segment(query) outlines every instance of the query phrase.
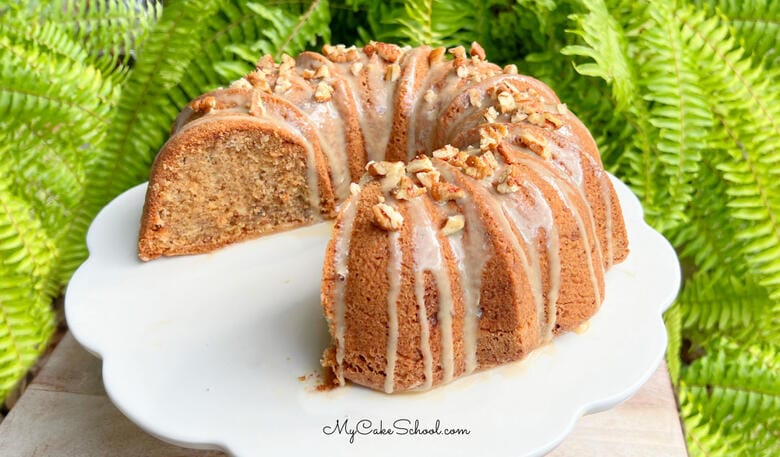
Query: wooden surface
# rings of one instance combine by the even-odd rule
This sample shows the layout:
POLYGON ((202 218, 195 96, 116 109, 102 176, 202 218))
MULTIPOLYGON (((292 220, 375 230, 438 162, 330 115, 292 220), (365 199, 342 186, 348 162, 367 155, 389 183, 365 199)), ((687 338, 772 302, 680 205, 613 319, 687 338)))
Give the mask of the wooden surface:
MULTIPOLYGON (((145 433, 123 416, 107 398, 101 379, 101 362, 82 349, 68 333, 51 355, 41 371, 0 425, 0 454, 4 457, 79 457, 102 456, 130 457, 223 456, 222 452, 189 450, 165 443, 145 433)), ((581 418, 572 434, 549 455, 556 457, 584 456, 679 457, 686 456, 684 441, 668 374, 665 365, 660 367, 636 396, 613 409, 581 418)))

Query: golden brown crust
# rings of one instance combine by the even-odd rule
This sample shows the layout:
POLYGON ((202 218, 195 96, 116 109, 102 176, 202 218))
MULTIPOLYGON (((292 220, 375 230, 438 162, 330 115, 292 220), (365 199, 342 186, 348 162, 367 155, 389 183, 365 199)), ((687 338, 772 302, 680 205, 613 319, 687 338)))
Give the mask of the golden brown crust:
POLYGON ((412 158, 408 156, 408 137, 409 131, 408 124, 416 101, 415 96, 419 91, 422 80, 429 70, 428 57, 430 50, 427 46, 422 46, 406 53, 403 67, 393 102, 395 107, 394 111, 390 136, 386 152, 386 161, 406 161, 412 158))

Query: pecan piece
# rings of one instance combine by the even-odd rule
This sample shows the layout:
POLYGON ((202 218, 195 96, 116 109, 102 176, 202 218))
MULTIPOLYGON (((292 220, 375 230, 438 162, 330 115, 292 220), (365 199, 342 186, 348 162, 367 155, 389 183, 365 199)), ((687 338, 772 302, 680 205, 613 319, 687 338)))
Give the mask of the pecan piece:
POLYGON ((504 194, 513 193, 518 191, 521 183, 520 168, 514 164, 510 164, 501 172, 498 178, 494 183, 495 188, 499 193, 504 194))
POLYGON ((479 58, 481 60, 485 60, 486 58, 486 54, 484 48, 475 41, 471 43, 470 54, 471 56, 479 58))
POLYGON ((443 201, 454 200, 465 196, 465 192, 460 188, 453 184, 447 182, 440 181, 434 182, 431 188, 431 194, 436 201, 443 201))
POLYGON ((429 55, 428 58, 429 65, 442 60, 446 51, 444 47, 439 47, 432 50, 429 55))
POLYGON ((377 54, 381 57, 386 61, 392 63, 398 60, 402 53, 401 48, 396 45, 392 44, 379 42, 375 44, 377 54))
POLYGON ((404 219, 400 212, 392 206, 385 203, 379 203, 372 206, 373 217, 372 222, 381 229, 388 231, 397 231, 402 227, 404 219))
POLYGON ((407 172, 412 173, 425 172, 433 170, 433 165, 429 157, 424 155, 419 155, 407 164, 406 169, 407 172))
POLYGON ((402 176, 400 181, 398 185, 392 192, 395 197, 400 200, 410 200, 417 197, 423 195, 426 191, 425 187, 420 187, 415 184, 408 176, 402 176))
POLYGON ((331 85, 328 84, 324 81, 320 81, 317 86, 314 96, 315 101, 320 102, 326 102, 331 100, 334 89, 331 85))
POLYGON ((463 215, 456 215, 452 216, 449 216, 441 230, 441 232, 444 236, 448 236, 452 234, 456 233, 463 229, 465 225, 465 220, 463 215))
POLYGON ((541 157, 548 160, 552 157, 549 149, 547 146, 547 140, 545 137, 541 137, 528 130, 521 130, 518 135, 520 142, 541 157))

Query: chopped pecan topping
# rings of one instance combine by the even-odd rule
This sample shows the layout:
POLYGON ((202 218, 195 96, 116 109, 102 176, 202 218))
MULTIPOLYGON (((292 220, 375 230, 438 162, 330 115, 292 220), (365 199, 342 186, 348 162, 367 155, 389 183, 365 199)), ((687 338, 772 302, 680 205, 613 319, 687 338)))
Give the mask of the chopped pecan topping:
POLYGON ((514 123, 520 122, 527 119, 528 115, 518 110, 513 113, 510 120, 513 124, 514 123))
POLYGON ((440 173, 436 170, 432 170, 425 172, 420 172, 416 173, 416 177, 425 188, 430 189, 432 188, 434 184, 440 180, 440 173))
POLYGON ((502 91, 498 93, 497 98, 501 112, 501 113, 505 113, 514 111, 517 107, 516 102, 514 96, 511 92, 506 91, 502 91))
POLYGON ((492 106, 490 106, 483 115, 485 119, 488 123, 492 123, 495 122, 499 115, 499 114, 496 109, 492 106))
POLYGON ((545 137, 541 137, 528 130, 521 130, 518 137, 521 142, 532 151, 546 160, 551 158, 551 154, 547 145, 547 140, 545 137))
POLYGON ((510 65, 506 65, 503 69, 504 74, 518 74, 518 69, 516 65, 514 64, 508 64, 510 65))
POLYGON ((381 229, 388 231, 397 231, 402 227, 404 219, 398 210, 391 206, 385 203, 379 203, 372 206, 373 217, 372 222, 381 229))
POLYGON ((551 123, 557 129, 563 126, 563 120, 554 114, 548 112, 544 112, 543 115, 544 119, 551 123))
POLYGON ((314 70, 310 69, 306 69, 302 70, 302 77, 307 80, 313 79, 315 74, 314 70))
POLYGON ((317 68, 317 69, 314 74, 314 78, 318 79, 321 78, 329 78, 330 76, 330 71, 328 65, 324 64, 317 68))
POLYGON ((466 52, 464 47, 462 46, 458 46, 449 49, 448 52, 453 55, 455 59, 461 59, 465 60, 466 58, 466 52))
POLYGON ((434 49, 429 53, 428 60, 429 64, 433 64, 434 63, 443 60, 443 59, 445 52, 445 48, 443 47, 439 47, 434 49))
POLYGON ((424 96, 424 100, 429 104, 433 104, 436 99, 437 95, 433 89, 430 89, 425 92, 424 96))
POLYGON ((317 86, 315 91, 314 98, 317 102, 326 102, 331 100, 334 89, 333 87, 324 81, 320 81, 317 86))
POLYGON ((455 157, 447 161, 452 165, 461 169, 467 167, 467 160, 470 154, 475 151, 469 149, 465 151, 463 150, 459 150, 455 157))
POLYGON ((458 154, 459 150, 456 148, 448 144, 443 147, 433 151, 432 155, 436 158, 443 160, 449 160, 453 158, 458 154))
POLYGON ((405 167, 403 162, 382 162, 385 163, 386 173, 382 179, 381 184, 384 191, 389 191, 398 186, 401 181, 405 176, 405 167))
POLYGON ((405 165, 401 162, 395 162, 383 161, 379 162, 371 161, 366 165, 367 172, 372 176, 376 178, 382 178, 381 180, 382 186, 385 191, 389 191, 398 185, 405 173, 405 165))
POLYGON ((505 124, 491 124, 479 129, 480 137, 480 150, 484 151, 491 150, 495 150, 498 145, 508 133, 507 128, 505 124))
POLYGON ((432 184, 431 189, 431 196, 437 201, 443 201, 454 200, 465 196, 465 192, 460 188, 453 184, 442 181, 437 181, 432 184))
POLYGON ((275 66, 274 58, 270 55, 264 55, 258 62, 256 65, 256 69, 261 70, 273 70, 275 66))
POLYGON ((513 193, 518 191, 521 183, 520 179, 521 179, 520 169, 518 165, 510 164, 501 172, 498 178, 494 183, 495 188, 499 193, 504 194, 513 193))
POLYGON ((465 78, 469 76, 469 68, 464 65, 457 65, 457 62, 456 64, 456 72, 457 76, 461 78, 465 78))
POLYGON ((283 77, 278 77, 276 81, 276 86, 275 84, 274 91, 277 93, 283 93, 290 89, 292 87, 292 83, 287 78, 283 77))
POLYGON ((520 104, 527 102, 532 101, 532 96, 526 91, 517 91, 514 95, 516 103, 522 103, 520 104))
POLYGON ((469 89, 468 94, 469 100, 472 106, 479 108, 482 106, 482 97, 480 93, 477 89, 469 89))
POLYGON ((477 42, 473 42, 471 43, 470 54, 471 56, 476 57, 482 60, 486 60, 486 54, 484 49, 477 42))
POLYGON ((387 166, 388 162, 380 161, 382 162, 370 161, 366 164, 365 170, 373 177, 385 176, 388 171, 387 166))
POLYGON ((271 92, 271 90, 267 80, 267 75, 265 71, 258 69, 248 74, 245 78, 252 86, 265 92, 271 92))
POLYGON ((363 63, 359 62, 354 62, 350 67, 350 71, 355 77, 359 74, 363 67, 363 63))
POLYGON ((368 44, 364 45, 363 50, 364 54, 368 57, 370 58, 376 51, 376 42, 371 40, 368 44))
POLYGON ((476 179, 483 179, 493 174, 493 170, 487 162, 481 156, 469 155, 466 160, 466 166, 463 170, 464 173, 469 176, 476 179))
POLYGON ((285 73, 289 71, 293 68, 295 67, 295 59, 290 56, 286 54, 282 54, 282 62, 279 68, 279 72, 281 73, 285 73))
POLYGON ((323 54, 327 58, 333 62, 339 63, 347 61, 347 48, 342 44, 334 46, 328 45, 323 46, 323 54))
POLYGON ((250 107, 248 113, 251 115, 259 117, 266 114, 265 107, 262 102, 261 96, 257 91, 253 91, 251 95, 250 107))
POLYGON ((419 155, 414 159, 407 164, 406 169, 407 172, 412 173, 425 172, 433 170, 433 165, 429 157, 423 155, 419 155))
POLYGON ((465 219, 463 215, 456 215, 452 216, 449 216, 441 230, 442 235, 447 236, 458 232, 464 228, 465 224, 465 219))
POLYGON ((401 48, 396 45, 392 44, 379 42, 375 44, 377 54, 381 57, 386 61, 392 63, 398 60, 402 53, 401 48))
POLYGON ((547 124, 545 124, 545 119, 543 114, 539 112, 533 112, 528 114, 528 122, 535 125, 542 127, 543 127, 547 124))
POLYGON ((230 88, 251 89, 253 88, 252 84, 246 79, 245 78, 241 78, 239 79, 234 81, 230 84, 230 88))
POLYGON ((419 187, 407 176, 402 176, 398 185, 392 192, 395 197, 400 200, 410 200, 423 195, 427 190, 423 187, 419 187))
POLYGON ((358 49, 353 46, 352 46, 346 50, 345 56, 345 60, 348 62, 353 62, 359 59, 360 55, 358 49))
POLYGON ((384 80, 389 81, 396 81, 400 76, 400 67, 397 63, 393 63, 387 67, 384 80))
POLYGON ((499 166, 499 164, 493 153, 490 151, 486 151, 482 153, 481 157, 484 162, 492 169, 490 170, 496 170, 499 166))
POLYGON ((198 112, 209 112, 215 108, 216 104, 216 100, 214 96, 209 95, 204 97, 197 99, 190 103, 190 107, 193 111, 198 112))

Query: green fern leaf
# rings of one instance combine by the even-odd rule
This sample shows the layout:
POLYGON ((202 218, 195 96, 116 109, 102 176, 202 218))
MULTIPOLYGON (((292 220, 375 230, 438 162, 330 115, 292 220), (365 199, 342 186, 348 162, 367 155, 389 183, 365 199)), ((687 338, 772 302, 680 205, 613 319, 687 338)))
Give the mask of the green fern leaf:
POLYGON ((729 435, 718 429, 717 425, 710 422, 697 399, 686 389, 685 384, 681 382, 678 391, 681 415, 684 420, 686 438, 688 445, 688 452, 691 457, 730 457, 736 455, 741 455, 744 450, 744 444, 741 436, 729 435))
POLYGON ((742 351, 740 346, 727 339, 720 339, 712 342, 709 346, 710 351, 683 371, 681 389, 691 395, 690 401, 696 404, 703 415, 713 428, 717 427, 722 434, 743 437, 741 455, 773 456, 780 452, 780 420, 780 378, 776 375, 780 366, 780 355, 774 346, 764 344, 751 346, 749 351, 742 351))
POLYGON ((776 220, 780 215, 780 193, 776 185, 780 172, 780 162, 776 161, 780 146, 780 86, 763 77, 762 73, 735 43, 727 28, 715 18, 708 18, 702 13, 678 9, 676 16, 693 43, 700 45, 699 62, 708 77, 707 83, 710 90, 707 98, 716 120, 722 127, 712 145, 728 154, 717 166, 729 184, 727 191, 729 212, 732 217, 751 225, 752 229, 742 230, 737 236, 743 246, 744 256, 760 284, 768 288, 772 299, 780 298, 780 223, 776 220))
POLYGON ((681 359, 680 359, 682 343, 682 326, 681 317, 682 313, 681 309, 682 307, 679 301, 670 308, 664 313, 664 319, 667 331, 668 337, 666 356, 666 360, 671 380, 675 385, 679 382, 681 367, 681 359))
POLYGON ((655 182, 663 182, 658 196, 659 210, 663 215, 662 220, 653 221, 657 229, 667 232, 689 222, 686 212, 694 193, 694 183, 698 174, 702 153, 708 149, 707 131, 713 127, 714 121, 706 101, 706 94, 700 83, 696 53, 683 38, 679 23, 674 18, 672 9, 660 3, 649 4, 648 10, 652 23, 638 38, 638 46, 645 50, 641 55, 642 90, 645 100, 650 103, 650 124, 657 128, 654 144, 657 159, 660 163, 660 176, 650 177, 655 182))
MULTIPOLYGON (((56 289, 52 276, 52 262, 56 255, 54 243, 41 225, 40 220, 31 217, 28 205, 10 192, 7 182, 0 181, 0 399, 4 398, 34 362, 45 347, 54 326, 53 313, 50 308, 50 301, 56 289)), ((6 176, 10 171, 5 157, 9 148, 7 144, 0 152, 0 176, 6 176)))
POLYGON ((678 300, 682 311, 682 326, 689 338, 706 345, 715 335, 724 336, 745 344, 761 341, 780 345, 780 336, 775 332, 780 326, 780 317, 772 308, 777 306, 770 300, 766 289, 759 285, 749 275, 731 276, 716 279, 706 274, 698 273, 686 281, 685 286, 678 300))
POLYGON ((698 0, 693 2, 711 15, 719 14, 724 16, 734 31, 746 53, 762 60, 766 69, 773 69, 780 60, 780 3, 770 0, 698 0))
MULTIPOLYGON (((127 66, 133 56, 133 48, 142 43, 150 32, 162 10, 162 3, 150 2, 129 2, 121 0, 109 0, 96 3, 82 0, 54 0, 47 3, 40 14, 48 24, 55 24, 83 44, 83 50, 89 54, 94 65, 107 73, 111 66, 127 66)), ((117 75, 123 75, 125 72, 113 72, 117 75)))

